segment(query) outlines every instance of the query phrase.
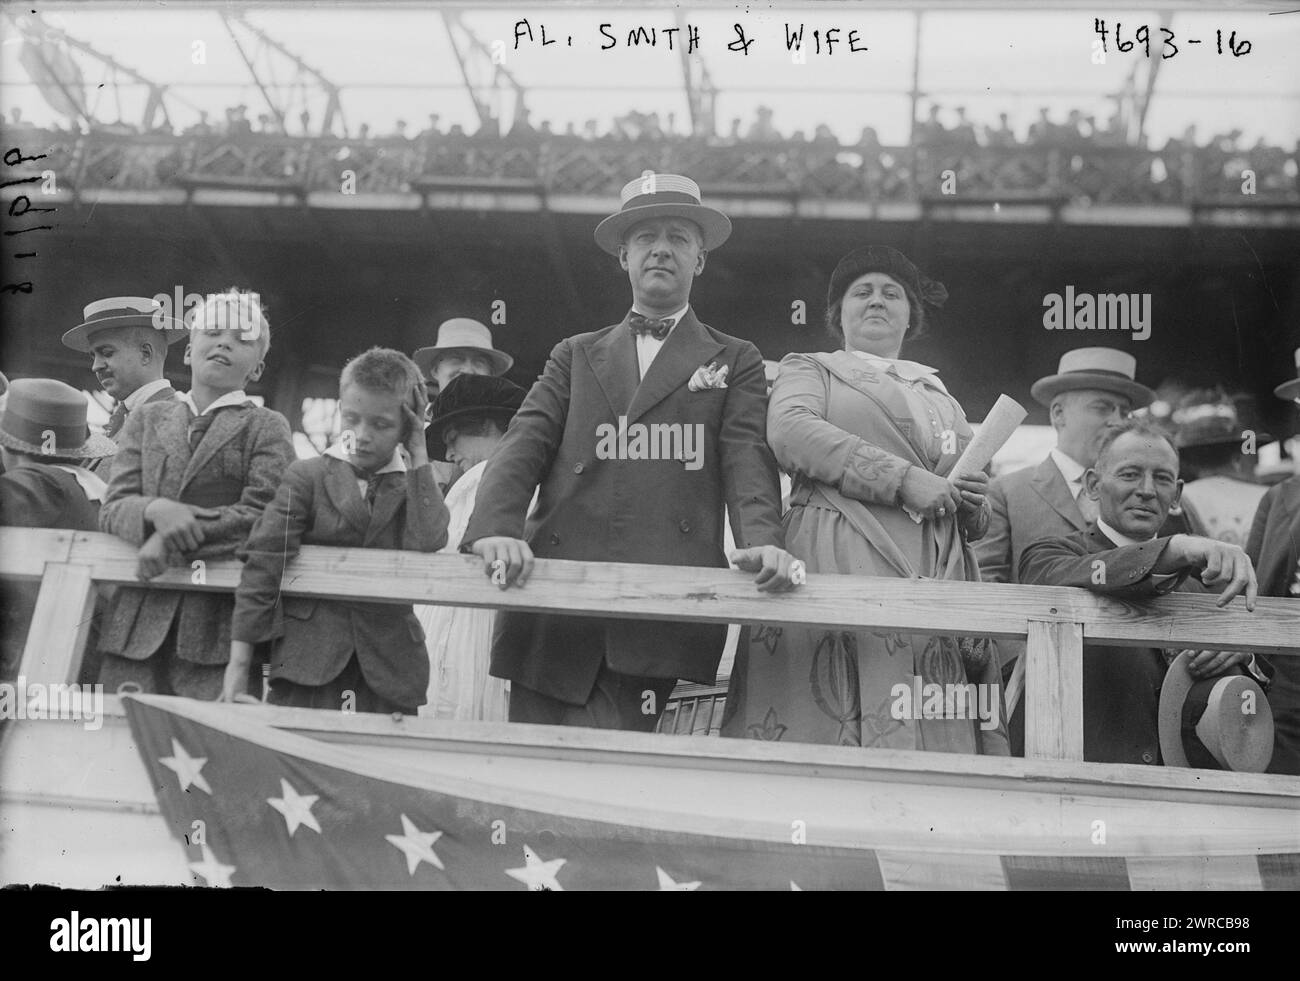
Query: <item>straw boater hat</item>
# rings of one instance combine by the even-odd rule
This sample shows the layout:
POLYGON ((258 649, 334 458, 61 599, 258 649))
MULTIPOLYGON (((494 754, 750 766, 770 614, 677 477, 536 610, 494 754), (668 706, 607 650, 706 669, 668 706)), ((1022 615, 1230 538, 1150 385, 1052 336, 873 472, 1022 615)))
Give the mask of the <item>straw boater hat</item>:
POLYGON ((1059 360, 1058 373, 1038 379, 1031 388, 1032 397, 1041 404, 1050 407, 1053 398, 1062 392, 1082 389, 1107 391, 1128 397, 1135 409, 1147 406, 1155 400, 1155 392, 1135 381, 1136 359, 1131 355, 1118 350, 1101 347, 1084 347, 1067 352, 1059 360))
POLYGON ((1274 393, 1277 397, 1286 400, 1300 400, 1300 347, 1295 350, 1295 362, 1297 374, 1297 378, 1285 382, 1275 388, 1274 393))
POLYGON ((1194 652, 1182 651, 1168 669, 1161 688, 1158 709, 1158 730, 1161 753, 1165 766, 1190 767, 1189 756, 1199 756, 1198 764, 1212 765, 1211 759, 1224 769, 1243 772, 1264 772, 1272 757, 1274 742, 1274 724, 1269 703, 1260 686, 1251 678, 1242 674, 1231 674, 1203 680, 1194 679, 1186 667, 1194 652), (1248 691, 1253 695, 1253 700, 1244 696, 1248 691))
POLYGON ((105 298, 88 304, 83 311, 84 322, 63 334, 62 343, 69 348, 84 353, 90 353, 90 339, 93 334, 109 328, 132 327, 150 327, 162 331, 168 345, 188 338, 188 332, 183 321, 163 314, 158 304, 151 298, 131 296, 105 298))
POLYGON ((422 372, 427 376, 432 370, 433 364, 439 355, 455 352, 476 353, 487 357, 493 365, 493 375, 501 375, 508 371, 513 364, 513 358, 504 352, 494 348, 489 328, 478 321, 468 318, 454 318, 443 322, 438 329, 435 345, 418 349, 414 352, 413 359, 422 372))
POLYGON ((440 460, 445 459, 446 447, 443 441, 443 433, 446 426, 455 420, 470 415, 490 417, 500 422, 503 430, 520 407, 526 394, 525 389, 501 377, 461 374, 452 378, 430 405, 431 420, 426 431, 426 444, 430 458, 440 460))
POLYGON ((1175 427, 1175 446, 1180 449, 1204 446, 1241 443, 1245 431, 1254 432, 1257 443, 1261 445, 1271 442, 1273 438, 1253 423, 1254 409, 1253 401, 1249 395, 1230 397, 1221 389, 1193 391, 1185 395, 1169 417, 1175 427))
POLYGON ((117 445, 110 439, 90 432, 87 423, 87 399, 83 394, 65 383, 52 379, 38 378, 34 379, 17 379, 9 384, 4 410, 0 417, 0 444, 12 450, 51 460, 76 460, 111 456, 117 452, 117 445))
POLYGON ((621 190, 621 210, 601 221, 595 231, 595 242, 607 253, 618 255, 626 233, 635 224, 652 218, 677 217, 693 221, 702 230, 704 250, 712 250, 722 245, 731 233, 731 223, 725 214, 713 208, 702 205, 699 186, 693 180, 677 174, 647 172, 641 177, 628 182, 621 190))

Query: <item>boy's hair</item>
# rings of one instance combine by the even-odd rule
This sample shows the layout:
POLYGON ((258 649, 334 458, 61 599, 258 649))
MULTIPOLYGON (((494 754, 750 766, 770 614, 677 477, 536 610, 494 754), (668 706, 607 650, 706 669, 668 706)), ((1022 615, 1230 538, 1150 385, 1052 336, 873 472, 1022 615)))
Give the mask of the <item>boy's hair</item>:
POLYGON ((207 294, 202 305, 190 315, 189 325, 191 333, 197 329, 238 329, 245 332, 251 332, 259 344, 259 357, 264 359, 270 347, 270 328, 266 307, 258 293, 232 286, 219 293, 207 294))
POLYGON ((339 388, 340 394, 350 385, 354 384, 371 391, 386 391, 403 397, 416 386, 423 388, 424 378, 415 362, 401 351, 376 346, 353 358, 345 365, 340 375, 339 388))

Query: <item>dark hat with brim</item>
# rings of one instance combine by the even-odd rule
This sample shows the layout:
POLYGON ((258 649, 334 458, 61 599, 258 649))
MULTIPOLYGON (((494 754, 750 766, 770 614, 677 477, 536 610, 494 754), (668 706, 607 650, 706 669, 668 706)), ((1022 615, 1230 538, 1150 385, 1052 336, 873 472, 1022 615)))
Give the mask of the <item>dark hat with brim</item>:
POLYGON ((1268 699, 1253 678, 1235 673, 1202 680, 1193 679, 1187 665, 1195 652, 1182 651, 1168 668, 1160 692, 1158 711, 1158 733, 1161 753, 1165 766, 1219 768, 1240 772, 1263 773, 1271 760, 1274 743, 1274 724, 1268 699))
POLYGON ((1246 395, 1230 397, 1220 389, 1195 391, 1182 398, 1170 417, 1175 427, 1174 445, 1179 449, 1242 443, 1248 432, 1253 434, 1256 445, 1263 445, 1272 441, 1272 435, 1261 431, 1252 421, 1255 414, 1253 399, 1246 395))
POLYGON ((1136 359, 1125 352, 1105 347, 1085 347, 1066 352, 1060 359, 1057 373, 1037 380, 1031 388, 1032 397, 1044 406, 1050 406, 1054 398, 1060 393, 1073 390, 1101 390, 1128 397, 1133 408, 1147 407, 1155 400, 1155 391, 1135 381, 1136 359))
POLYGON ((84 322, 62 334, 62 343, 69 348, 84 353, 90 353, 91 337, 105 329, 147 327, 160 331, 168 345, 189 337, 184 321, 164 313, 163 307, 152 298, 126 296, 109 298, 93 302, 85 307, 83 313, 84 322))
POLYGON ((87 423, 87 400, 84 394, 64 383, 53 379, 38 378, 34 379, 15 379, 8 387, 4 409, 0 416, 0 444, 12 450, 42 458, 62 460, 98 459, 117 453, 117 446, 111 439, 90 432, 87 423))
POLYGON ((855 249, 841 258, 832 274, 827 293, 827 308, 833 307, 858 278, 872 272, 884 273, 903 285, 914 300, 935 309, 942 308, 949 294, 943 284, 928 278, 900 251, 888 246, 868 246, 855 249))
POLYGON ((729 238, 732 228, 730 220, 724 213, 701 204, 701 192, 695 181, 680 175, 648 172, 626 184, 622 190, 620 211, 602 220, 595 230, 595 240, 599 247, 608 253, 617 255, 627 233, 634 225, 650 219, 675 217, 693 221, 701 230, 704 251, 720 247, 729 238))
POLYGON ((426 445, 430 459, 445 460, 446 448, 443 436, 446 426, 458 419, 473 416, 494 418, 499 421, 504 429, 521 405, 527 393, 525 389, 499 376, 463 374, 453 377, 430 405, 431 420, 426 430, 426 445))

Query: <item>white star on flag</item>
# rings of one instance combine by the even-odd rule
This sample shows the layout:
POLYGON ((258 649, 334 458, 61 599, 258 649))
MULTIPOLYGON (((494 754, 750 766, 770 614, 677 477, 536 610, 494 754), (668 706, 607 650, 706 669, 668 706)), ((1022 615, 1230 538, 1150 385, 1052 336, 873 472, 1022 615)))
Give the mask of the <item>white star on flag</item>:
POLYGON ((405 832, 401 835, 385 835, 386 840, 403 852, 406 857, 409 875, 413 875, 422 860, 428 862, 440 870, 444 870, 444 864, 430 847, 443 835, 441 831, 421 832, 418 828, 404 813, 400 818, 405 832))
POLYGON ((191 784, 211 795, 212 790, 200 771, 207 761, 206 757, 191 757, 174 737, 172 741, 173 756, 160 758, 160 763, 177 773, 181 791, 187 791, 191 784))
POLYGON ((188 867, 195 873, 205 879, 208 886, 215 888, 232 888, 231 876, 237 867, 219 863, 211 849, 207 844, 201 844, 203 858, 202 862, 189 863, 188 867))
POLYGON ((701 881, 681 882, 676 882, 660 867, 656 866, 656 871, 659 883, 659 891, 695 891, 701 886, 701 881))
POLYGON ((531 890, 564 891, 556 879, 557 872, 568 860, 558 859, 543 862, 529 846, 524 844, 523 849, 526 864, 524 868, 506 869, 506 874, 523 883, 531 890))
POLYGON ((268 804, 280 812, 285 819, 291 839, 299 826, 305 825, 319 834, 321 829, 317 820, 311 812, 311 808, 319 799, 319 795, 299 795, 286 779, 281 778, 282 798, 267 798, 268 804))

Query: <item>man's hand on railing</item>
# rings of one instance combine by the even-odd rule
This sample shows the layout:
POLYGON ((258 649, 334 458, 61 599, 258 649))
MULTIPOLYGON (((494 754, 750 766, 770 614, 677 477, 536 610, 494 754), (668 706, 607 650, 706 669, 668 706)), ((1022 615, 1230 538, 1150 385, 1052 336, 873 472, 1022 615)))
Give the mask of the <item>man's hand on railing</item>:
POLYGON ((479 538, 470 547, 470 551, 484 560, 485 573, 502 589, 506 589, 513 583, 524 586, 533 569, 534 556, 528 543, 524 540, 501 536, 479 538))
POLYGON ((163 536, 156 531, 137 552, 137 576, 142 581, 148 581, 162 574, 170 565, 177 564, 180 554, 168 546, 163 536))
POLYGON ((1161 559, 1153 570, 1157 573, 1177 572, 1188 566, 1198 571, 1201 583, 1213 591, 1222 591, 1215 605, 1223 608, 1236 596, 1244 592, 1246 609, 1253 612, 1256 604, 1258 586, 1254 568, 1248 555, 1238 546, 1199 536, 1179 534, 1172 537, 1161 559))
POLYGON ((1254 655, 1247 652, 1200 650, 1187 661, 1188 673, 1195 679, 1202 680, 1218 676, 1239 665, 1248 665, 1254 655))
POLYGON ((164 498, 154 498, 146 508, 145 518, 172 549, 184 553, 196 550, 204 542, 204 532, 199 519, 215 520, 221 516, 217 509, 199 507, 164 498))
POLYGON ((727 558, 742 571, 757 573, 754 580, 760 591, 771 592, 790 590, 803 583, 804 564, 782 548, 772 546, 761 546, 733 550, 727 558))
POLYGON ((249 669, 253 654, 253 645, 245 641, 231 640, 230 658, 224 674, 222 690, 217 700, 221 702, 232 702, 260 704, 258 699, 247 693, 249 669))

